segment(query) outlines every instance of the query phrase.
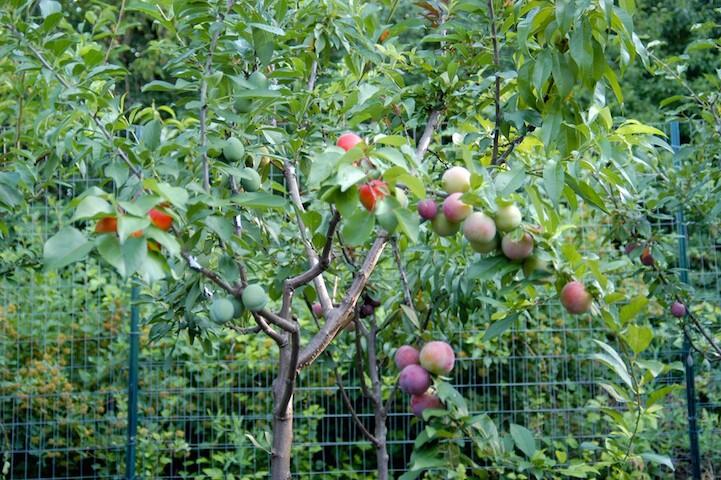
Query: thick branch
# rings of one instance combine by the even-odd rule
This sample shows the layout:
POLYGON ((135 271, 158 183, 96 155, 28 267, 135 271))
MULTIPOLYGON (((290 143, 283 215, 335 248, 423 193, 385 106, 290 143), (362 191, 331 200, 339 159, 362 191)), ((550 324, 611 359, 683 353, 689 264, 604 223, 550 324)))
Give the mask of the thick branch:
POLYGON ((314 89, 317 78, 318 63, 317 60, 313 60, 311 67, 311 72, 308 80, 307 89, 308 91, 312 92, 314 89))
POLYGON ((290 356, 287 367, 287 374, 282 389, 279 402, 277 403, 276 416, 285 412, 292 397, 298 370, 297 367, 300 344, 300 337, 299 330, 297 327, 294 331, 290 333, 290 356))
MULTIPOLYGON (((286 180, 288 190, 292 201, 295 208, 296 220, 311 268, 319 261, 318 256, 308 238, 306 228, 301 215, 305 210, 301 200, 295 168, 289 160, 285 160, 284 165, 284 173, 286 180)), ((324 312, 329 312, 333 307, 332 302, 330 297, 322 275, 318 275, 313 280, 318 298, 323 308, 324 312)))
POLYGON ((357 273, 341 304, 336 308, 331 309, 326 316, 326 322, 320 330, 316 333, 302 350, 300 354, 299 368, 303 368, 309 365, 325 350, 341 329, 347 325, 352 319, 355 307, 359 298, 379 260, 387 242, 387 237, 383 234, 376 239, 367 255, 361 268, 357 273))
POLYGON ((277 332, 271 327, 268 324, 260 315, 256 313, 252 313, 252 316, 256 322, 259 327, 270 337, 274 340, 279 347, 283 347, 285 340, 281 334, 277 332))
POLYGON ((430 114, 424 131, 418 143, 416 154, 417 160, 422 160, 430 145, 433 134, 440 123, 441 111, 439 110, 433 110, 430 114))
POLYGON ((340 214, 336 211, 330 220, 326 236, 326 241, 322 253, 317 262, 310 269, 299 275, 285 280, 281 312, 281 317, 285 318, 289 318, 293 293, 297 288, 308 283, 316 278, 324 272, 330 264, 333 238, 340 220, 340 214))
POLYGON ((495 19, 493 0, 487 0, 489 18, 491 29, 491 38, 492 42, 495 71, 495 89, 494 93, 495 113, 495 122, 493 138, 493 143, 492 164, 497 164, 498 158, 499 139, 500 133, 500 126, 502 117, 500 91, 501 91, 501 79, 499 75, 500 63, 500 58, 495 19))

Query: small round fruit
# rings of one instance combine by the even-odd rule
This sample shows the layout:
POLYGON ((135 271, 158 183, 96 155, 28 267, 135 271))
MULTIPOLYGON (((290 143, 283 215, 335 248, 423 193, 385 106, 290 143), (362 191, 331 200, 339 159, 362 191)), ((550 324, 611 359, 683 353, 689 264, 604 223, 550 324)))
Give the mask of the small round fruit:
POLYGON ((95 227, 95 232, 100 234, 109 233, 113 233, 117 232, 117 218, 113 216, 105 217, 98 220, 95 227))
POLYGON ((593 298, 582 283, 578 281, 571 281, 565 285, 561 291, 560 298, 561 303, 570 314, 581 314, 587 312, 592 304, 593 298))
POLYGON ((246 166, 243 170, 245 175, 241 177, 240 181, 242 186, 245 191, 250 192, 256 192, 260 188, 261 184, 261 178, 259 174, 253 169, 246 166))
POLYGON ((410 365, 419 365, 419 353, 417 349, 409 345, 404 345, 399 347, 395 355, 395 362, 399 370, 403 370, 406 367, 410 365))
POLYGON ((375 309, 372 305, 368 304, 363 304, 360 308, 359 312, 359 316, 362 318, 366 318, 372 316, 374 312, 375 309))
POLYGON ((523 270, 525 277, 530 277, 534 272, 546 269, 546 262, 541 259, 535 255, 530 255, 523 263, 523 270))
POLYGON ((654 258, 649 247, 645 247, 643 250, 642 254, 640 256, 640 260, 643 265, 648 266, 653 266, 654 264, 654 258))
POLYGON ((250 284, 242 291, 242 301, 244 306, 250 311, 255 312, 262 310, 269 300, 265 291, 259 284, 250 284))
POLYGON ((323 309, 322 305, 318 302, 317 302, 312 305, 312 311, 315 316, 321 318, 323 317, 323 309))
POLYGON ((515 240, 509 235, 504 236, 501 243, 501 247, 504 254, 509 259, 514 261, 527 259, 533 252, 534 246, 533 236, 525 232, 520 240, 515 240))
POLYGON ((458 223, 462 221, 471 214, 472 210, 471 206, 461 201, 462 193, 453 193, 446 198, 443 203, 443 212, 448 221, 454 223, 458 223))
POLYGON ((160 210, 153 208, 148 213, 152 224, 158 228, 165 231, 169 230, 172 224, 173 220, 171 216, 164 212, 160 210))
POLYGON ((427 198, 426 199, 419 201, 417 207, 418 212, 421 218, 425 220, 432 220, 436 217, 438 209, 436 202, 433 199, 427 198))
POLYGON ((420 353, 420 364, 428 371, 437 375, 447 375, 453 369, 455 361, 455 356, 453 350, 449 344, 443 341, 431 341, 424 345, 420 353))
POLYGON ((443 406, 438 396, 431 393, 426 392, 420 395, 412 395, 410 402, 412 412, 417 417, 422 417, 423 411, 426 409, 442 409, 443 406))
POLYGON ((496 214, 496 227, 503 232, 508 232, 520 226, 522 222, 522 214, 519 208, 514 204, 510 205, 499 207, 496 214))
POLYGON ((474 212, 467 217, 463 225, 463 233, 467 240, 478 243, 489 243, 494 240, 496 233, 496 226, 494 220, 481 212, 474 212))
POLYGON ((438 236, 445 237, 455 235, 459 231, 460 227, 460 223, 452 223, 448 221, 445 215, 436 215, 432 222, 432 228, 438 236))
POLYGON ((442 177, 442 184, 445 191, 450 194, 459 192, 462 193, 468 191, 471 185, 471 174, 465 167, 456 166, 445 171, 442 177))
POLYGON ((399 386, 405 393, 419 395, 425 392, 431 386, 431 378, 429 372, 419 365, 413 364, 407 366, 401 371, 399 379, 399 386))
POLYGON ((234 137, 229 137, 226 141, 223 147, 223 154, 226 160, 233 162, 238 162, 242 160, 245 153, 245 149, 242 143, 238 138, 234 137))
POLYGON ((217 323, 223 324, 231 320, 234 316, 235 309, 232 302, 226 298, 215 298, 211 304, 210 309, 210 319, 217 323))
POLYGON ((338 137, 336 145, 341 148, 347 152, 353 148, 362 141, 361 137, 360 137, 354 133, 349 132, 345 133, 338 137))
POLYGON ((672 315, 677 318, 681 318, 685 316, 686 314, 686 308, 684 304, 678 301, 676 301, 671 305, 670 310, 672 315))
POLYGON ((253 104, 251 99, 247 98, 238 98, 235 102, 235 107, 238 113, 247 113, 251 112, 253 108, 253 104))
POLYGON ((469 244, 473 250, 479 253, 485 254, 493 252, 497 249, 498 243, 495 238, 488 242, 469 242, 469 244))
POLYGON ((239 318, 243 315, 244 309, 243 305, 241 301, 234 297, 230 297, 229 299, 233 305, 234 311, 233 318, 239 318))

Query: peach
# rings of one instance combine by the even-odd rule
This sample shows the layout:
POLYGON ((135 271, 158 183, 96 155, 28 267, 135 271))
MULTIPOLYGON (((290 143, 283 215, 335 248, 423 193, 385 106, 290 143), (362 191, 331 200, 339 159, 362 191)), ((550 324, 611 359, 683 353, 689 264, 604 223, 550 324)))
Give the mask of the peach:
POLYGON ((460 200, 462 193, 453 193, 446 198, 443 203, 443 212, 448 221, 454 223, 459 223, 472 213, 472 207, 460 200))
POLYGON ((354 133, 349 132, 343 134, 338 137, 336 145, 346 151, 349 151, 362 141, 361 137, 360 137, 354 133))
POLYGON ((435 409, 441 409, 443 406, 438 396, 428 392, 426 392, 420 395, 413 395, 410 401, 411 409, 414 415, 421 418, 423 411, 428 408, 435 409))
POLYGON ((463 225, 463 233, 467 240, 478 243, 485 243, 487 244, 494 240, 496 233, 496 226, 494 220, 481 212, 474 212, 467 217, 463 225))
POLYGON ((445 215, 436 215, 432 222, 432 228, 439 236, 444 237, 455 235, 460 229, 460 224, 456 223, 452 223, 448 221, 445 215))
POLYGON ((465 192, 469 190, 471 185, 471 174, 465 167, 456 166, 445 171, 442 177, 442 183, 445 191, 450 194, 461 192, 465 192))
POLYGON ((432 199, 428 198, 418 202, 417 209, 420 217, 426 220, 431 220, 436 217, 438 208, 436 202, 432 199))
POLYGON ((401 372, 399 379, 399 386, 405 393, 419 395, 425 392, 429 387, 431 383, 431 378, 429 372, 419 365, 414 364, 406 366, 401 372))
POLYGON ((439 375, 447 375, 453 369, 455 361, 455 356, 453 350, 449 344, 443 341, 432 341, 424 345, 420 353, 420 360, 421 366, 430 372, 439 375))
POLYGON ((514 204, 499 207, 496 213, 496 227, 503 232, 508 232, 520 226, 522 221, 522 214, 518 207, 514 204))
POLYGON ((574 314, 581 314, 587 312, 592 304, 593 298, 590 293, 588 293, 583 283, 576 281, 571 281, 562 288, 560 296, 560 301, 569 313, 574 314))
POLYGON ((523 260, 530 256, 533 252, 534 246, 533 236, 525 232, 520 240, 515 240, 509 235, 504 236, 501 243, 501 247, 504 255, 512 261, 523 260))
POLYGON ((396 351, 395 358, 395 362, 399 370, 402 370, 406 367, 413 364, 418 365, 419 363, 419 353, 417 349, 411 346, 407 345, 403 345, 396 351))

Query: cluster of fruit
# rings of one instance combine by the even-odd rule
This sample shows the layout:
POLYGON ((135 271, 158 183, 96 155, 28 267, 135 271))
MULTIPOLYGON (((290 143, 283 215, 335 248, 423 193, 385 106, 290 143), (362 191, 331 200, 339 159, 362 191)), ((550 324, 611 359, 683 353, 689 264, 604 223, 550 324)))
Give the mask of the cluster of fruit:
MULTIPOLYGON (((235 163, 243 161, 245 156, 245 150, 243 144, 238 138, 232 136, 225 141, 222 148, 223 156, 227 162, 235 162, 235 163)), ((259 190, 262 182, 261 178, 258 172, 252 168, 248 167, 244 167, 240 169, 241 174, 240 179, 241 185, 246 192, 253 192, 259 190)))
POLYGON ((409 345, 402 346, 396 351, 395 362, 400 371, 399 386, 404 392, 411 395, 410 404, 412 412, 420 418, 424 410, 428 408, 443 408, 441 401, 431 388, 432 380, 431 375, 448 375, 454 367, 455 357, 453 350, 448 343, 441 341, 432 341, 425 344, 420 352, 415 348, 409 345))
POLYGON ((244 308, 252 312, 256 312, 262 310, 269 300, 268 296, 264 289, 258 284, 251 284, 246 286, 242 293, 240 302, 237 298, 231 297, 214 297, 209 309, 209 315, 211 320, 219 324, 224 324, 232 319, 240 317, 244 313, 244 308))
MULTIPOLYGON (((168 231, 171 227, 174 219, 167 213, 159 208, 152 208, 147 212, 152 225, 161 230, 168 231)), ((95 228, 95 233, 102 234, 117 233, 118 227, 118 218, 114 215, 109 215, 99 219, 96 223, 95 228)), ((148 250, 160 251, 160 245, 153 240, 148 240, 147 245, 148 250)), ((139 238, 144 235, 144 230, 137 230, 131 233, 131 237, 139 238)), ((168 206, 162 205, 161 208, 168 206)))

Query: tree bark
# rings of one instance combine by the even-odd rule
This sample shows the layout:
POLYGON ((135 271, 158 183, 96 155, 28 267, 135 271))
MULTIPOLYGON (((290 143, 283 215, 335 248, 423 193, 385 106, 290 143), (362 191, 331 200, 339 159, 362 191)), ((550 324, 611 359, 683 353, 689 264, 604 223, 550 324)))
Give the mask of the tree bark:
POLYGON ((382 395, 382 387, 379 363, 377 353, 377 342, 378 330, 375 317, 371 317, 371 327, 367 338, 369 374, 371 378, 374 409, 375 430, 374 435, 377 441, 376 446, 377 468, 378 472, 376 477, 380 480, 387 480, 389 477, 389 458, 387 450, 387 413, 384 407, 382 395))
MULTIPOLYGON (((271 480, 291 480, 291 456, 293 437, 293 396, 292 391, 287 404, 283 407, 286 384, 288 377, 288 369, 296 367, 291 365, 291 346, 287 344, 280 347, 278 374, 274 383, 273 391, 274 399, 272 430, 273 437, 271 455, 271 480)), ((288 334, 283 335, 287 340, 288 334)))
POLYGON ((384 409, 382 405, 376 407, 375 412, 375 430, 374 435, 378 442, 376 449, 376 453, 378 474, 377 478, 380 480, 388 480, 389 476, 389 457, 387 449, 387 429, 386 425, 387 415, 384 409))

